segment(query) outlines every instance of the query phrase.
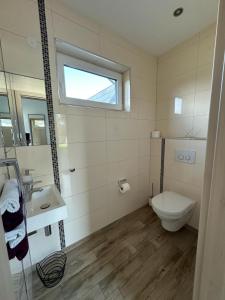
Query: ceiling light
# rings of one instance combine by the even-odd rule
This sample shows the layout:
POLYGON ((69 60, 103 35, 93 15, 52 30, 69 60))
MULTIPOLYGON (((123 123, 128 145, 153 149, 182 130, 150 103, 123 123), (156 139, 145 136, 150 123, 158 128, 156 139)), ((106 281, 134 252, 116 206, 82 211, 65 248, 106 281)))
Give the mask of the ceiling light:
POLYGON ((173 16, 176 17, 180 16, 183 12, 183 8, 181 7, 177 8, 173 13, 173 16))

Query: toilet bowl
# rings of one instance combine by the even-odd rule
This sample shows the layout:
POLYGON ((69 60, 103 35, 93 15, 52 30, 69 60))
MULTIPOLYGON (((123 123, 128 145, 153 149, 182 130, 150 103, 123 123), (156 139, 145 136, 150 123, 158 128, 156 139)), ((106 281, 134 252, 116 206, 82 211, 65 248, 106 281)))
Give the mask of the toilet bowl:
POLYGON ((166 191, 152 198, 151 203, 152 208, 161 220, 162 227, 168 231, 174 232, 179 230, 181 228, 188 222, 191 217, 195 203, 196 202, 191 199, 174 192, 170 191, 166 191))

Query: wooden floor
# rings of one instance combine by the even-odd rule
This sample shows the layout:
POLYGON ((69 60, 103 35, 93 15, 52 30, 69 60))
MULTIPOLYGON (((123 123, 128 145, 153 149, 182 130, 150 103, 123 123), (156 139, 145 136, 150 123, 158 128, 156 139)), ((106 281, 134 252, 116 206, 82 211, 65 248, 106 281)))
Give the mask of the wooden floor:
POLYGON ((159 220, 150 207, 144 207, 121 219, 101 230, 85 240, 67 253, 68 257, 67 266, 64 278, 59 285, 51 289, 44 288, 36 275, 33 276, 33 287, 34 299, 49 300, 96 299, 101 300, 105 299, 109 300, 134 299, 170 300, 174 299, 185 300, 191 300, 192 296, 197 234, 185 228, 175 233, 167 232, 161 228, 159 220))

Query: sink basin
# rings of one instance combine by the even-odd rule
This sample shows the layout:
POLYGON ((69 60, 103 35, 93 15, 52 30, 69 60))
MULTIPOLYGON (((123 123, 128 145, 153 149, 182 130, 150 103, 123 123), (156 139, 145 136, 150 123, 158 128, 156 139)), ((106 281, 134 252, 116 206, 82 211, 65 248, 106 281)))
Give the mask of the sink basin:
POLYGON ((55 185, 51 185, 42 187, 42 191, 33 192, 31 201, 26 203, 27 217, 27 229, 28 233, 37 230, 65 219, 67 216, 67 210, 66 205, 59 192, 55 185))

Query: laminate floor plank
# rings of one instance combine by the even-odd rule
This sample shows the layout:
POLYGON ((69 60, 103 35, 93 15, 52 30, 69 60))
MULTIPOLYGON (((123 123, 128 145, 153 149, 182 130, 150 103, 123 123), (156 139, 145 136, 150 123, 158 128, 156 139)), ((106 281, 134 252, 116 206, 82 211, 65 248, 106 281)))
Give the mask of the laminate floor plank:
POLYGON ((156 277, 146 289, 140 294, 140 299, 153 299, 155 300, 166 299, 170 300, 175 299, 192 299, 193 280, 194 274, 194 262, 193 257, 195 257, 196 248, 194 247, 188 251, 185 251, 182 255, 176 262, 171 264, 164 268, 163 272, 160 277, 156 277))
POLYGON ((51 289, 47 289, 43 286, 35 272, 33 275, 33 291, 34 299, 39 300, 53 300, 51 299, 64 300, 84 299, 103 300, 143 299, 158 300, 191 300, 192 294, 194 275, 197 235, 194 231, 184 228, 177 232, 171 233, 164 230, 161 226, 160 221, 151 208, 146 206, 132 213, 109 225, 74 245, 66 249, 67 257, 67 264, 65 274, 63 280, 55 287, 51 289))

